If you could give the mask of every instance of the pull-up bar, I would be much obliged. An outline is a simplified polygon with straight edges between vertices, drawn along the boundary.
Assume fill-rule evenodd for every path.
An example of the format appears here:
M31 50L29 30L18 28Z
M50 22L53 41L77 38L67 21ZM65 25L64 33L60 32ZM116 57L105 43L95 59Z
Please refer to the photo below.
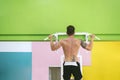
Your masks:
M92 33L82 32L76 32L75 35L85 35L85 39L87 43L88 41L88 36L92 35L90 34ZM64 35L68 35L64 32L58 32L54 34L51 35L54 35L56 39L56 41L58 41L58 37ZM100 40L102 40L96 36L95 35L95 39ZM48 37L47 37L43 40L48 40Z

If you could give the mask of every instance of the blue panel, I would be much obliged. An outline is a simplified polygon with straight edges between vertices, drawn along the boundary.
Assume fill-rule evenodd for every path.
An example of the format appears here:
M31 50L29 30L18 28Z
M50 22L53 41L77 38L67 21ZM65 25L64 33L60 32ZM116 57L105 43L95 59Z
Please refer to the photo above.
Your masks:
M31 80L32 76L31 78L32 74L32 52L0 52L0 80Z

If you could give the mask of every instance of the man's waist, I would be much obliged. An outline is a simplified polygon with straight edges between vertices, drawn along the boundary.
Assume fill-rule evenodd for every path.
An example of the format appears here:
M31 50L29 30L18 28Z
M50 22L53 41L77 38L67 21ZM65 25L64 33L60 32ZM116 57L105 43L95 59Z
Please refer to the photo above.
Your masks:
M64 66L78 66L76 61L72 62L69 62L65 61L64 64Z
M74 60L70 58L65 58L64 61L67 62L78 62L80 60L78 58L74 59Z

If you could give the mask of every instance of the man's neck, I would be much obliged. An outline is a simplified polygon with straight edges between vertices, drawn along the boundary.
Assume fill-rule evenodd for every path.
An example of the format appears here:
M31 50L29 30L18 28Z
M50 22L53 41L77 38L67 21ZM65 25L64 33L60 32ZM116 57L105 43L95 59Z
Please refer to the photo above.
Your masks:
M69 36L69 38L74 38L74 35L70 35L72 36Z

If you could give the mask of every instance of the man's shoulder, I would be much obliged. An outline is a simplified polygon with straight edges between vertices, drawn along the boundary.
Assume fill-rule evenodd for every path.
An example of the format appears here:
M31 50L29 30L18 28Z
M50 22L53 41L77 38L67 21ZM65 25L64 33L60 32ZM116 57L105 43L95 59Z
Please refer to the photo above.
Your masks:
M68 39L66 38L62 39L59 41L66 41Z
M65 39L62 39L58 42L62 43L66 43L68 41L66 37Z

